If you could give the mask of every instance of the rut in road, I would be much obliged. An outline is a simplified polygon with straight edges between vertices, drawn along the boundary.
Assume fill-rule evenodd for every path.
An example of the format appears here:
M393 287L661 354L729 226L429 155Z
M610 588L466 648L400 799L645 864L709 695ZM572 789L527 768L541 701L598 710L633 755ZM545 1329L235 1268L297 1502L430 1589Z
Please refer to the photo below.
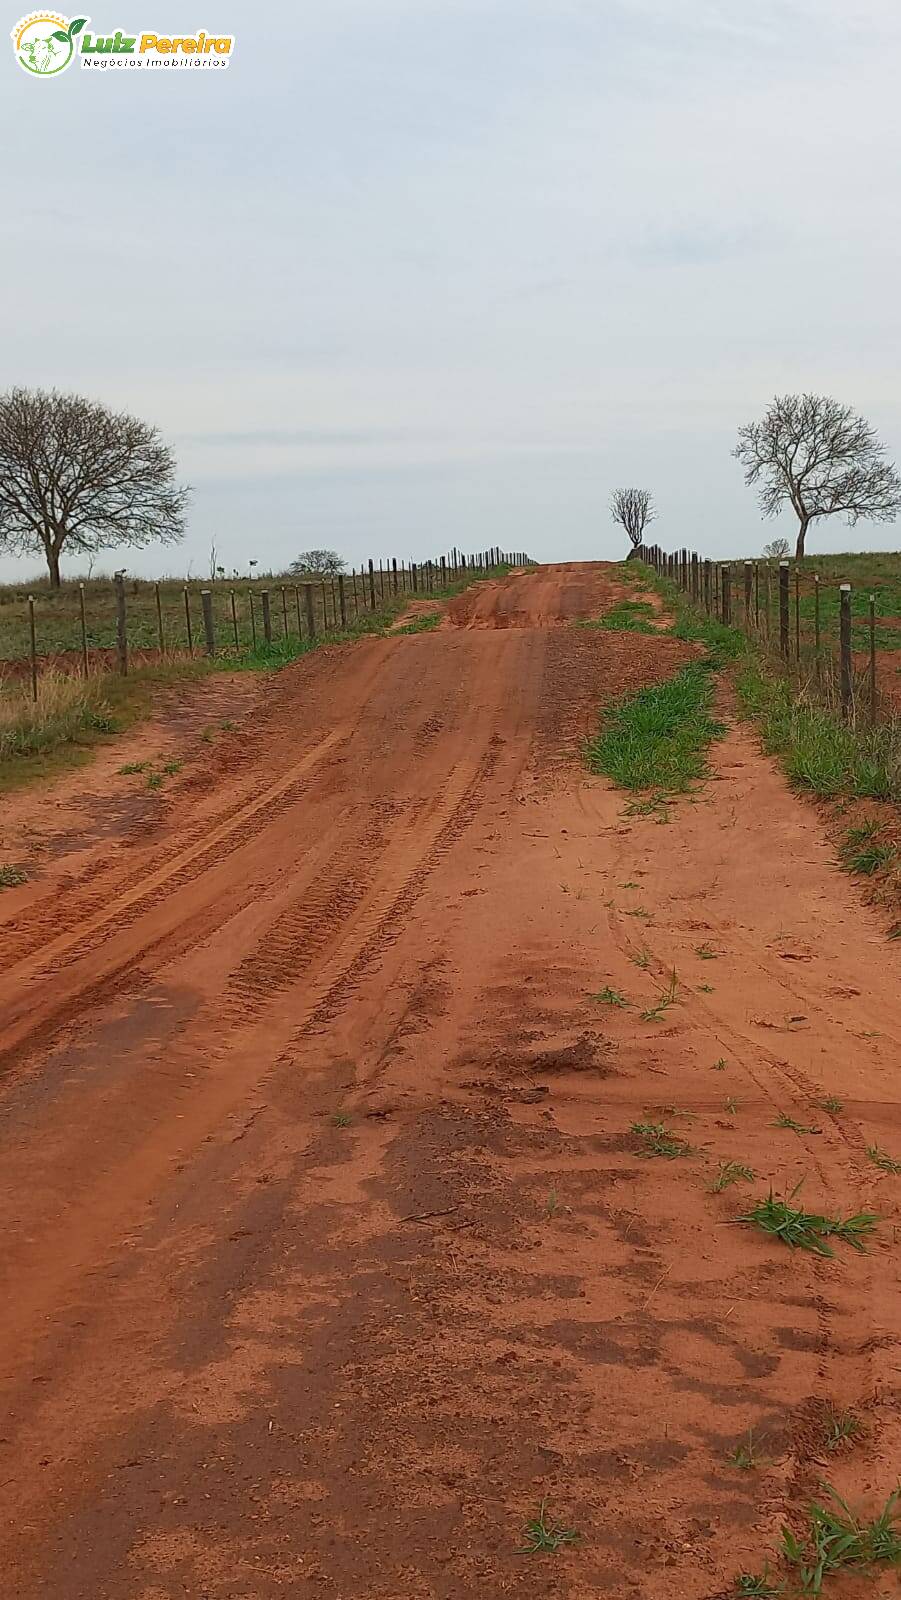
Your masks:
M4 1238L0 1474L5 1594L20 1600L269 1599L272 1595L474 1600L497 1595L714 1600L740 1567L759 1570L789 1515L824 1472L864 1504L895 1485L899 1332L895 1185L866 1158L867 1146L899 1146L896 1073L901 1047L897 959L833 860L820 824L739 729L715 749L712 779L662 827L582 769L577 752L602 697L672 674L694 649L668 637L594 633L568 624L613 604L625 592L615 567L546 568L462 595L441 629L312 655L268 684L259 708L161 800L154 829L137 829L85 863L73 847L3 913L0 1218ZM831 1211L879 1210L884 1218L870 1253L825 1260L784 1254L729 1220L769 1182L784 1192L798 1180ZM581 1542L543 1561L515 1554L540 1500ZM694 1153L673 1163L645 1159L630 1124L659 1116L683 1132ZM842 1456L824 1458L823 1420L832 1405L859 1413L861 1441ZM742 1474L727 1458L750 1427L765 1441L762 1470ZM709 1193L723 1159L753 1166L757 1187ZM657 1025L640 1021L676 967L679 999ZM624 1010L591 999L607 985L630 1001ZM773 1128L781 1112L816 1133Z

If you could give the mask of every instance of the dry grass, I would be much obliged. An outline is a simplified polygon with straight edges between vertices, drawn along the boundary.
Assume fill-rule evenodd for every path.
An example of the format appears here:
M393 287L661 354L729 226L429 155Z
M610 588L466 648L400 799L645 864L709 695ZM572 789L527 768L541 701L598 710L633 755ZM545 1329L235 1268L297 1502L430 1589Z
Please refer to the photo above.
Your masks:
M44 671L38 679L37 698L33 700L30 680L12 676L0 677L0 760L39 754L93 732L113 731L113 722L104 702L104 677L77 678L53 668Z

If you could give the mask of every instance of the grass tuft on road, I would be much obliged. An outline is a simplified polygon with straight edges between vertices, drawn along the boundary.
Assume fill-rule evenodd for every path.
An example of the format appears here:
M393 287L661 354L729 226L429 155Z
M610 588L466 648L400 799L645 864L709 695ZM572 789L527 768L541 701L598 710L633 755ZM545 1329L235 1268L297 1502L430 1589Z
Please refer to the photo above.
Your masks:
M831 1485L824 1483L823 1487L831 1503L814 1502L809 1508L806 1527L800 1538L788 1527L783 1528L783 1556L787 1563L796 1568L803 1592L812 1595L821 1594L825 1577L842 1571L866 1572L877 1565L901 1567L901 1533L898 1522L898 1506L901 1490L892 1492L878 1516L868 1520L855 1513Z
M863 1212L845 1219L806 1212L793 1204L800 1189L800 1183L786 1200L775 1196L773 1190L750 1211L735 1218L738 1223L754 1225L793 1249L801 1248L829 1258L835 1254L826 1240L831 1237L838 1238L860 1252L865 1250L865 1242L880 1219L876 1214Z
M581 627L611 631L653 634L659 631L651 624L655 614L654 608L648 601L624 600L598 618L579 621L577 625Z
M685 792L706 773L708 746L725 732L722 725L711 716L712 684L704 665L692 663L672 679L610 706L600 733L585 749L590 770L608 776L620 787L635 791Z

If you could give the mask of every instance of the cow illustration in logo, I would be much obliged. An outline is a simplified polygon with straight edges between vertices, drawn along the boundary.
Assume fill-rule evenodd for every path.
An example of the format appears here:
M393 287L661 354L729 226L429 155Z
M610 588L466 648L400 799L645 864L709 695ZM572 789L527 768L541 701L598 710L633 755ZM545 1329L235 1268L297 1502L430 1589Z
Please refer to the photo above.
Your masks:
M71 63L75 50L75 37L84 27L88 19L83 17L70 20L61 15L53 13L36 13L19 21L12 34L17 59L24 70L34 75L46 77L60 73Z

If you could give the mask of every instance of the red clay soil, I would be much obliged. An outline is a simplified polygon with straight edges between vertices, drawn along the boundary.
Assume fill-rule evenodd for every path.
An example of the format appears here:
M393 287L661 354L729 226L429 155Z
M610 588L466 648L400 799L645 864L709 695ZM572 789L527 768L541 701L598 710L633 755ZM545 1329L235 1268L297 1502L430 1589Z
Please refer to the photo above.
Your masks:
M599 568L552 568L482 588L465 626L319 652L273 678L233 732L217 734L133 820L106 827L110 797L84 779L3 802L4 827L30 816L44 843L35 880L0 896L2 1326L0 1330L2 1600L496 1600L714 1600L741 1567L757 1572L822 1476L872 1511L895 1486L900 1458L898 1238L900 1181L867 1160L874 1143L901 1158L899 951L838 869L816 811L796 799L742 730L716 746L712 779L662 824L581 767L576 748L603 696L669 675L691 652L676 640L551 626L594 606L609 577ZM883 1214L869 1253L795 1254L733 1220L771 1185L785 1193L802 1179L809 1209ZM547 1517L581 1536L554 1554L522 1555L523 1526L545 1500ZM630 1124L663 1118L691 1145L683 1160L648 1159ZM822 1423L829 1406L855 1408L863 1425L853 1449L826 1451ZM710 1193L721 1160L753 1165L758 1181ZM897 1593L889 1577L831 1584L835 1597ZM762 1465L742 1473L728 1456L753 1427ZM643 1021L676 968L676 1004ZM626 1010L592 999L608 985L630 1000ZM83 842L94 809L100 843ZM782 1112L807 1131L773 1127Z
M478 584L466 590L448 605L448 626L472 629L545 628L568 625L573 619L598 616L621 600L635 594L634 586L623 582L617 567L602 562L544 566L538 569L512 572L504 584Z

